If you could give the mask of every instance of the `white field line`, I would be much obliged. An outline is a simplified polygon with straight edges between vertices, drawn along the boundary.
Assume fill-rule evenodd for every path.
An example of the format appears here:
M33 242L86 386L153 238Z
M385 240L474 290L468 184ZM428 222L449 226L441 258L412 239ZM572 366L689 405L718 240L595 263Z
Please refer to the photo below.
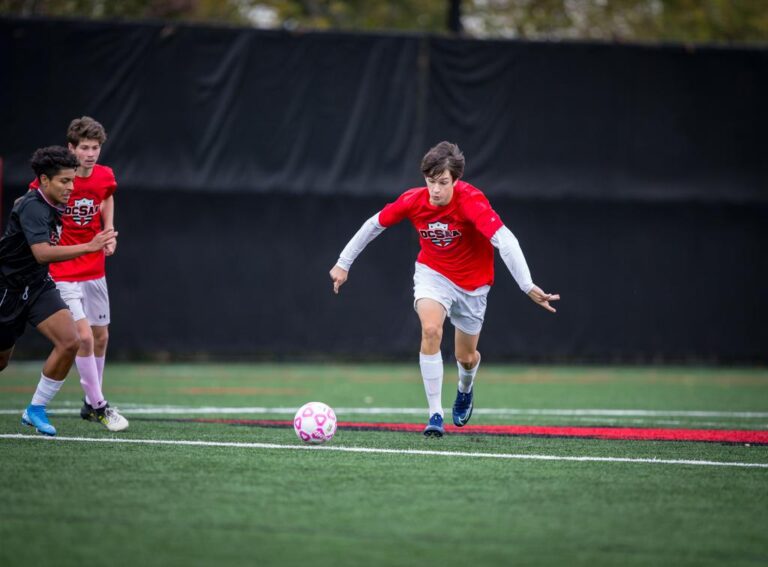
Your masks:
M719 411L657 410L589 409L527 409L505 408L474 408L474 415L505 416L535 416L640 418L647 417L655 418L662 417L761 419L768 418L768 412L754 411L739 412ZM231 415L276 414L293 416L298 408L294 407L243 407L187 406L156 406L136 404L118 404L129 413L135 415L145 414L158 415ZM421 408L363 407L335 407L336 415L424 415L426 410ZM50 414L74 414L79 412L79 402L76 408L51 408L46 411ZM0 409L0 414L6 415L20 413L24 408Z
M223 447L245 449L304 450L359 453L408 455L523 460L589 462L624 463L674 465L734 467L741 468L761 468L768 469L768 463L756 463L692 460L632 458L522 454L465 452L404 449L386 449L359 447L332 446L290 445L263 443L222 442L202 441L110 438L60 437L47 437L40 435L0 434L0 440L38 440L46 442L67 442L164 445L214 447Z

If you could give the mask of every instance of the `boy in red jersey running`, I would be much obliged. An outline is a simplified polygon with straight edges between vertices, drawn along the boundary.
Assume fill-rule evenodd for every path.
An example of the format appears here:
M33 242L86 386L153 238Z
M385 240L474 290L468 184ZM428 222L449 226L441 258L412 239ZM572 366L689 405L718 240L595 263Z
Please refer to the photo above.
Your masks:
M487 297L494 279L494 247L498 248L505 264L521 289L535 302L551 312L556 312L549 302L561 299L559 295L546 293L534 284L518 241L501 220L481 191L460 179L464 171L464 156L456 145L445 141L428 150L420 166L428 186L409 190L365 222L341 253L330 273L335 294L346 281L351 265L364 248L385 229L407 218L411 221L420 238L421 250L416 260L414 278L414 307L420 319L422 329L420 367L429 407L429 420L423 435L440 437L444 434L442 401L443 363L440 348L445 317L449 317L455 328L455 352L459 376L457 393L452 414L454 424L460 428L469 421L473 408L473 384L481 359L477 346L486 308Z
M105 257L114 254L117 240L113 240L104 250L50 266L50 273L63 299L73 314L81 341L75 361L85 395L81 415L83 419L100 423L111 431L124 431L129 425L128 420L108 404L102 393L103 376L110 318L110 308L105 272ZM97 164L101 149L107 137L103 126L92 118L86 116L72 120L67 131L68 148L77 156L79 164L74 181L74 188L62 218L63 226L61 244L72 245L90 241L100 230L114 229L114 195L117 185L112 168ZM34 181L29 187L36 189Z

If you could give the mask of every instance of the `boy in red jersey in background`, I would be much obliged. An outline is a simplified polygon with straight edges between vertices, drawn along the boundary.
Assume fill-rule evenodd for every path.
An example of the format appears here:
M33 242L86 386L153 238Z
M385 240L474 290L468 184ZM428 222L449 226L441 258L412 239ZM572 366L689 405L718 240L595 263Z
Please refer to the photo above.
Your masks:
M50 273L63 299L71 310L76 323L81 342L75 361L85 395L81 415L83 419L100 423L111 431L123 431L129 426L128 420L108 404L102 393L103 376L110 318L109 298L105 274L105 256L114 254L116 245L114 241L103 250L50 266ZM62 218L63 225L61 245L71 245L88 242L100 231L114 228L114 195L117 185L112 168L97 164L101 148L107 137L103 126L92 118L86 116L72 120L67 131L68 148L75 154L79 163L74 181L74 188ZM36 189L36 181L29 186Z
M501 220L481 191L460 179L464 172L465 158L456 144L441 142L426 153L420 166L428 186L409 190L365 222L341 253L330 273L335 294L347 279L350 266L366 246L385 229L408 218L419 234L421 250L415 263L414 286L414 307L420 319L422 329L420 367L429 407L429 420L423 435L440 437L444 434L442 401L443 363L440 349L444 320L447 315L455 328L455 352L459 377L457 394L453 407L453 423L460 428L469 421L473 408L473 384L480 362L477 346L486 308L487 296L493 283L494 247L498 248L505 264L521 289L535 302L551 312L556 312L549 302L561 299L559 295L546 293L534 284L518 241Z

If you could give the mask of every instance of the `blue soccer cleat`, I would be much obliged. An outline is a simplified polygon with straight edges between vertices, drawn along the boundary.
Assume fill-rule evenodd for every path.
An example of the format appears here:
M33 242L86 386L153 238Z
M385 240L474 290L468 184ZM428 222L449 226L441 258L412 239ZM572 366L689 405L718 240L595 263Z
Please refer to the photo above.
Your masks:
M36 428L38 432L44 435L52 436L56 436L56 428L50 424L44 405L32 405L30 404L23 413L21 420L22 424L28 426Z
M457 390L457 396L454 402L452 410L453 423L458 427L462 427L470 420L473 409L473 392L463 393Z
M442 437L445 432L443 425L443 418L440 414L436 413L431 416L427 425L423 432L425 437Z

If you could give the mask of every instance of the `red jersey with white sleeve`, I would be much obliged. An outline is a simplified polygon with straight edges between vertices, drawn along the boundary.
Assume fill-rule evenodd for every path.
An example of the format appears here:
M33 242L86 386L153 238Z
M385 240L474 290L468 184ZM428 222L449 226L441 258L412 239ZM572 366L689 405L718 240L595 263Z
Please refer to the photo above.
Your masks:
M63 246L80 244L90 242L97 233L103 230L101 212L102 202L114 194L117 187L113 169L96 163L89 177L74 177L74 187L62 217L62 234L59 244ZM69 260L50 264L49 271L52 278L56 281L85 281L105 277L105 255L103 250ZM36 178L30 185L30 189L37 189L39 185Z
M419 236L421 250L416 260L439 273L461 288L471 291L486 285L492 285L494 280L494 248L489 239L504 225L499 216L491 207L486 197L480 190L466 182L460 180L456 183L451 201L447 206L434 206L429 203L428 187L413 188L402 194L395 202L387 204L379 213L378 222L383 227L389 227L407 218L411 221Z

